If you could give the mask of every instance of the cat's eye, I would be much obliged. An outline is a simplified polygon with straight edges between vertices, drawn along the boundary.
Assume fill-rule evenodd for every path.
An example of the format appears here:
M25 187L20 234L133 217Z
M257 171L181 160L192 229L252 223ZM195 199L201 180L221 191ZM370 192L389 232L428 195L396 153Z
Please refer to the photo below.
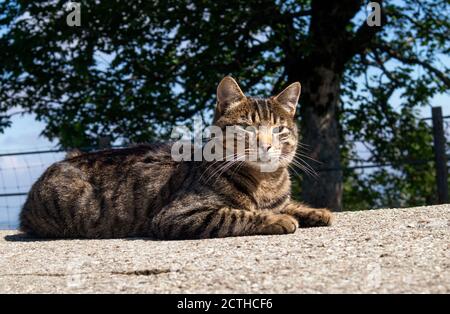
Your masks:
M253 126L246 124L238 124L240 125L235 125L235 127L239 130L250 132L255 132L255 128Z
M286 128L283 126L278 126L280 127L275 127L272 129L272 133L275 134L279 134L283 132L283 130L284 132Z

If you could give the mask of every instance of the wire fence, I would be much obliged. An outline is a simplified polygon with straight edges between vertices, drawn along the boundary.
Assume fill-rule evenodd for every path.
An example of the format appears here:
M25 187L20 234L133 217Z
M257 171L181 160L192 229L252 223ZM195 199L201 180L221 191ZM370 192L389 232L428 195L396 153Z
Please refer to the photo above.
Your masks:
M46 149L38 150L0 153L0 229L15 229L18 225L18 218L21 207L31 186L50 165L64 159L67 151L60 149ZM388 163L370 163L359 160L356 162L344 168L318 168L316 172L339 171L345 171L361 169L369 169L385 167L394 167L398 164ZM432 162L436 162L436 158L432 160L404 160L402 164L408 164L418 166ZM450 156L446 153L444 157L446 165ZM108 146L101 142L99 148L104 148ZM95 149L91 147L82 150L90 150Z

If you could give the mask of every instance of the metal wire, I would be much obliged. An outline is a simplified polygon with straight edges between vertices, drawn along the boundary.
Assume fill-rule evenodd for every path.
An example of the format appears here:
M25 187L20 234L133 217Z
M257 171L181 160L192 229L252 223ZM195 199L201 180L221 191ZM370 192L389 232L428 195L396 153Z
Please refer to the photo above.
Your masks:
M0 156L0 229L11 228L16 228L20 209L31 186L48 167L52 164L63 159L66 152L61 149L46 149L30 151L1 153ZM406 160L401 163L372 163L367 160L355 159L351 159L352 164L351 166L336 168L322 168L318 167L314 171L321 172L340 171L347 172L352 170L365 169L388 167L396 167L407 164L417 166L433 162L435 160ZM357 152L358 156L362 156L366 157L366 151ZM85 151L92 149L86 148ZM450 161L450 154L448 158Z

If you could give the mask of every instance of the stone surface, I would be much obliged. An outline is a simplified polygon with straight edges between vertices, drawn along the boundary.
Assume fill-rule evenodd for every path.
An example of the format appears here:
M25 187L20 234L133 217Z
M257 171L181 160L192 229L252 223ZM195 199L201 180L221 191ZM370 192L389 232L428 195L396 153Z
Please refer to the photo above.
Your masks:
M187 241L156 241L145 239L90 240L36 240L24 238L15 231L0 231L0 293L82 293L86 292L103 293L111 292L124 293L144 292L155 293L389 293L450 293L450 205L437 206L338 213L333 227L301 229L294 234L282 236L263 236Z

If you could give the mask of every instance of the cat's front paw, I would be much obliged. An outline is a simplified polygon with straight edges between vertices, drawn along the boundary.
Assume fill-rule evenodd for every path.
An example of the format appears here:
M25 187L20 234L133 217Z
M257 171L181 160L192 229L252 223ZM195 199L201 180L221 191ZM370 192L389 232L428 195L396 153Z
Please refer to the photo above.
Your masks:
M270 235L279 234L285 234L294 233L297 227L297 222L295 218L289 215L281 214L273 215L266 218L260 230L260 234Z
M304 228L311 227L327 226L331 225L334 219L334 215L330 210L323 208L316 209L312 208L305 211L301 211L295 216L298 220L299 226Z

